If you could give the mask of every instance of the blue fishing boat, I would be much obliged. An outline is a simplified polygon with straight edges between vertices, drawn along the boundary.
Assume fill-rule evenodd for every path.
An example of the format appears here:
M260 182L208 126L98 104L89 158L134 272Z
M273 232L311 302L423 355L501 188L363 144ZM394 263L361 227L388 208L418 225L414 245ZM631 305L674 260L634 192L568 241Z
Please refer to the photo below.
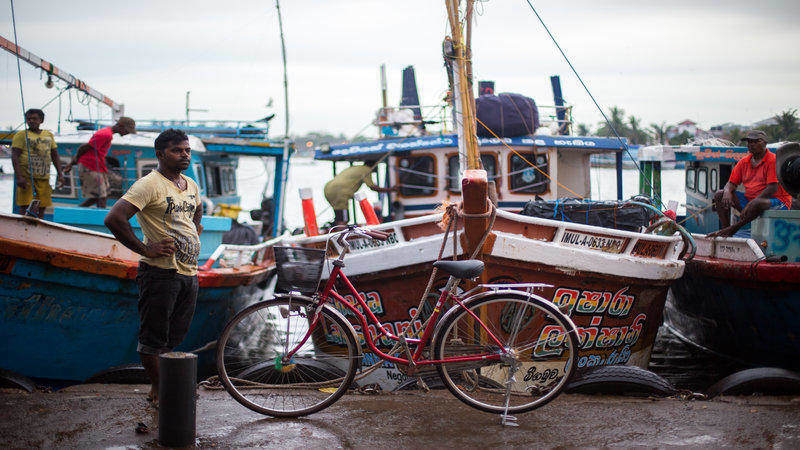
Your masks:
M55 207L47 209L44 221L18 214L0 213L0 339L5 343L0 350L0 367L33 378L83 381L110 368L138 362L136 347L138 326L136 272L139 256L124 247L109 234L103 223L107 209L80 208L80 187L73 172L53 194ZM223 325L232 314L261 297L273 270L264 260L265 249L272 241L247 246L222 244L222 235L231 228L232 216L238 212L239 196L237 190L236 169L240 155L258 156L272 159L277 172L286 164L284 145L262 139L226 138L201 138L191 135L192 163L186 174L198 183L207 211L222 211L222 216L204 215L202 219L199 290L196 312L188 335L179 350L211 349ZM153 146L156 133L140 133L114 138L107 161L112 173L109 207L138 179L157 167ZM56 135L59 154L65 162L72 158L79 145L88 141L92 131ZM283 177L274 177L271 194L280 196L283 188ZM200 352L200 367L211 367L213 359L209 352ZM130 220L135 232L141 237L141 231L135 217ZM280 213L273 209L264 213L277 218Z
M698 250L694 259L686 262L684 275L672 285L664 313L664 324L684 341L722 356L753 366L773 366L796 370L800 369L800 318L797 313L800 308L800 210L769 210L752 222L750 231L727 238L707 238L706 234L719 229L718 215L710 206L715 192L725 186L736 162L748 155L747 148L738 147L658 146L640 150L640 159L653 162L676 160L686 162L686 209L688 219L684 226L694 234ZM785 188L796 197L798 179L780 175L790 162L798 159L797 152L790 154L778 144L772 144L767 147L774 152L788 153L779 159L776 169Z

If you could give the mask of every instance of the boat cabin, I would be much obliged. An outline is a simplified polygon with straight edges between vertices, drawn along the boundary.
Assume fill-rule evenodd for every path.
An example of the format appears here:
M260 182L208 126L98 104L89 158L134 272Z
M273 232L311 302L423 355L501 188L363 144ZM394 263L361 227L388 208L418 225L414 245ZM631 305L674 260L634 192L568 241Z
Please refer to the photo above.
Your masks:
M203 139L191 133L190 128L186 130L192 150L191 164L184 174L195 181L200 189L204 206L203 228L200 260L206 260L221 243L222 235L231 228L231 219L236 219L240 210L236 171L240 156L254 156L273 159L276 173L280 173L288 160L284 161L283 143L264 140L229 137L212 137L205 132ZM158 134L157 130L114 137L106 159L109 175L110 190L107 205L109 209L134 182L156 168L158 164L154 148L154 141ZM53 207L45 210L45 219L72 226L108 233L103 223L108 209L86 208L77 206L84 201L77 172L83 167L77 164L65 177L63 185L53 190ZM74 132L55 136L62 165L69 163L79 146L88 142L94 130L79 130ZM272 193L274 198L280 198L284 183L283 177L277 176L273 178ZM266 213L278 218L280 202L273 202L273 210ZM130 220L135 232L141 239L141 231L135 217ZM14 202L13 213L24 214ZM55 172L51 170L51 184L55 187ZM264 235L275 235L278 231L274 229ZM277 227L280 221L272 220L273 227Z
M748 149L744 147L712 147L684 145L680 146L659 146L642 147L639 151L639 158L643 165L666 162L685 162L685 173L686 215L689 219L682 224L689 232L703 235L719 230L720 226L717 214L711 206L715 193L726 185L736 163L748 155ZM800 230L800 210L783 211L779 210L769 210L737 233L734 237L753 239L766 255L786 256L789 261L800 261L800 241L793 237L793 230ZM774 153L781 143L768 144L768 149ZM744 187L741 183L736 189L744 193ZM739 213L732 209L732 215L735 220Z
M590 198L590 155L598 153L615 153L624 149L617 139L590 137L536 135L510 138L478 138L481 161L490 181L494 181L497 189L499 208L518 213L529 200L539 197L546 200L568 197ZM446 201L461 201L457 135L444 134L405 138L387 139L326 147L316 150L315 159L333 162L333 175L344 164L367 160L375 160L390 152L379 177L382 186L400 186L399 191L388 193L388 211L393 219L414 217L432 213L438 205Z

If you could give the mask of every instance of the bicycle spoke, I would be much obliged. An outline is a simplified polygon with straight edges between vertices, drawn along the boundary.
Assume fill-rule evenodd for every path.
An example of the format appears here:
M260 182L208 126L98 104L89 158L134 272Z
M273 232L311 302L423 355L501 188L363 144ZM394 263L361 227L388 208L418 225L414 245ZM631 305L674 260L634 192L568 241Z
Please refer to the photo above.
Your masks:
M308 330L309 324L303 300L269 300L250 307L235 317L226 328L221 338L217 356L221 379L225 387L237 401L257 412L277 416L297 416L312 413L327 406L344 393L354 376L358 358L356 341L345 322L326 309L322 310L313 335L316 345L312 345L311 338L298 349ZM338 336L339 343L329 342L330 336ZM287 353L296 349L295 353L289 358Z
M544 331L546 326L571 326L554 307L528 300L525 296L514 297L498 294L471 303L468 307L481 321L482 327L470 313L463 309L450 316L437 332L434 344L439 359L491 354L498 355L498 359L472 361L444 362L439 367L439 372L449 389L460 399L470 405L489 412L504 413L507 406L510 413L527 411L545 403L558 393L573 370L577 349L577 341L574 336L566 336L564 350L548 355L534 355L538 342L549 340ZM487 329L504 345L500 349L492 338L486 335Z

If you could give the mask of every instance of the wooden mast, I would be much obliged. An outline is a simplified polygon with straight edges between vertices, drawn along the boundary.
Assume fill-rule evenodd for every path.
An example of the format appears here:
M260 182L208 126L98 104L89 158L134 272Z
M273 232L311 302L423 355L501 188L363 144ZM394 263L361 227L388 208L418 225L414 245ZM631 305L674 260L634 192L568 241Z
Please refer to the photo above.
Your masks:
M471 70L470 49L464 45L463 32L459 15L459 6L460 0L445 0L451 29L453 48L455 54L454 75L458 98L457 110L460 110L460 117L463 128L463 136L459 134L459 138L464 140L466 149L467 169L481 169L477 147L476 124L474 110L474 97L472 93ZM467 0L467 17L471 18L472 5L474 0ZM468 36L472 27L467 21Z
M445 0L451 31L451 36L455 58L454 70L455 86L458 91L456 109L456 118L459 119L458 106L461 111L460 117L462 126L458 128L459 132L459 142L464 142L466 150L466 160L467 166L462 179L462 193L463 211L468 215L485 214L488 209L487 195L488 189L487 172L481 168L476 131L475 107L471 78L471 49L464 44L459 8L460 0ZM488 220L484 217L466 217L464 221L465 239L462 243L469 256L475 251L487 228ZM471 37L471 22L473 0L465 0L467 37Z

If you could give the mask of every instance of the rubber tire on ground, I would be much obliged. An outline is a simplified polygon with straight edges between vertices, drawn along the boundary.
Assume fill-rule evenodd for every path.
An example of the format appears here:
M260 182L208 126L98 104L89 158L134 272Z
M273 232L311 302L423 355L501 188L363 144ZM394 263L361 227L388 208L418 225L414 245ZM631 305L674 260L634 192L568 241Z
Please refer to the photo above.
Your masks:
M674 395L677 391L670 382L656 374L645 369L633 366L599 366L588 370L584 373L578 376L567 385L566 392L573 393L596 394L625 394L642 395L665 396Z
M766 367L759 367L736 372L724 378L713 385L707 390L708 399L722 394L735 395L750 394L756 392L774 394L800 394L800 374L782 368Z
M0 388L5 388L22 389L30 393L36 389L36 385L32 380L25 376L9 370L4 369L0 369Z
M218 341L216 356L216 360L219 378L223 386L230 395L242 405L258 413L275 417L300 417L317 412L329 406L341 397L351 385L360 361L358 357L352 357L344 380L339 389L323 401L309 408L295 412L278 411L256 405L245 398L233 385L228 377L224 362L224 353L227 341L232 330L241 318L270 305L277 305L287 303L282 299L272 299L256 303L242 310L229 321L222 333ZM326 305L322 311L326 317L339 325L354 352L360 348L356 337L350 330L350 325L337 314L331 314L332 309ZM292 303L305 307L313 303L299 298L293 298Z
M116 384L150 384L149 378L145 370L141 364L135 363L111 367L96 373L83 382L85 383Z
M572 332L567 333L571 349L571 354L569 366L569 373L564 374L565 380L562 385L542 401L533 405L521 407L511 407L507 409L509 414L523 413L541 407L556 398L568 383L574 373L577 366L579 343L577 337L577 329L573 328ZM539 308L545 309L549 313L558 318L567 318L554 304L534 295L528 295L508 293L499 293L464 302L465 307L470 308L478 306L483 303L499 299L526 299L532 304ZM466 404L472 407L488 413L501 414L505 413L505 409L485 406L464 395L446 374L443 364L437 364L437 369L444 384L454 396ZM459 307L455 312L442 318L435 330L432 345L435 359L442 359L442 353L444 333L454 321L458 320L462 315L467 314L465 310ZM566 330L574 326L570 321L559 323Z

